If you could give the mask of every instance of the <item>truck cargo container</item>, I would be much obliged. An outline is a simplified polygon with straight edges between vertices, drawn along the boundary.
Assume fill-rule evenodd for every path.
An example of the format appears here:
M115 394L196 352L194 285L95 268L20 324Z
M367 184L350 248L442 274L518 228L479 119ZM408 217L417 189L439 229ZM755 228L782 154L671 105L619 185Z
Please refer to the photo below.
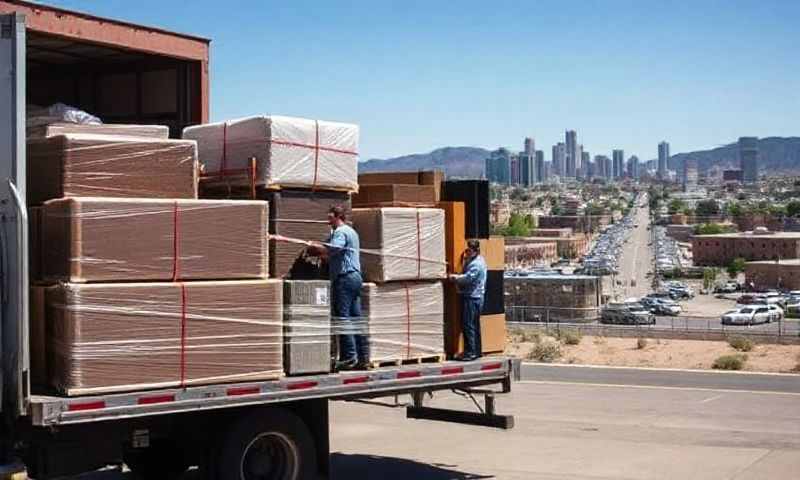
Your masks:
M239 383L189 386L70 397L31 387L31 357L36 358L29 345L29 288L27 187L41 172L26 169L26 106L62 102L96 114L109 123L167 125L171 138L178 138L184 127L209 121L209 40L24 1L0 0L0 193L2 261L0 327L0 415L0 479L27 470L32 478L43 479L89 471L110 464L123 463L146 478L175 478L190 466L199 466L204 478L233 479L257 478L251 470L262 472L258 478L328 478L329 401L411 394L407 417L506 428L513 426L513 418L494 413L494 393L507 393L519 366L501 355L472 362L419 363L358 372L332 373ZM487 396L484 412L458 412L424 407L422 400L432 391L458 390Z

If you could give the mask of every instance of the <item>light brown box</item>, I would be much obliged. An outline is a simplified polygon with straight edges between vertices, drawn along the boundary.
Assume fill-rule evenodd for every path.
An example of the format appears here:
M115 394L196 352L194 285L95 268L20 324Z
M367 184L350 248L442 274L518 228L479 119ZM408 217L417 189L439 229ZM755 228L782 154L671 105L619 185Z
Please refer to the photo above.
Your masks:
M283 375L283 351L282 282L277 279L227 282L63 284L47 289L48 348L52 353L50 385L69 396L147 389L274 379Z

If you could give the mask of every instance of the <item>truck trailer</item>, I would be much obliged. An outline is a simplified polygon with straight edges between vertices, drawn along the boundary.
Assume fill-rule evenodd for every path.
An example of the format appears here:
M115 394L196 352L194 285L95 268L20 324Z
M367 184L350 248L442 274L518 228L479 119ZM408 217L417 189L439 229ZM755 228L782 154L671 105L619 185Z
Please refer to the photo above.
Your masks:
M209 121L209 39L197 37L20 0L0 0L0 222L0 302L0 384L0 478L56 478L123 463L142 478L177 478L191 466L198 466L204 479L288 479L329 478L329 403L409 394L408 418L455 422L498 428L512 428L514 417L495 414L494 394L510 392L512 379L519 375L519 364L501 355L469 362L418 363L371 370L282 378L276 380L160 389L75 397L59 396L50 391L32 390L30 376L28 226L25 185L42 173L26 169L26 106L62 102L100 115L111 123L168 125L171 138L179 138L184 127ZM485 406L474 412L444 410L425 406L423 401L435 392L448 391L485 396Z

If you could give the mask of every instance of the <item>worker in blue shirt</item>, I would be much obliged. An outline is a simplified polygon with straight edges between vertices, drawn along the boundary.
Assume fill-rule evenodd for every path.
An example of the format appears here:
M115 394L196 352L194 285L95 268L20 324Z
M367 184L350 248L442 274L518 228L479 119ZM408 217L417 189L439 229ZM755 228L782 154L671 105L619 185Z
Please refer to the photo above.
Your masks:
M362 318L361 305L361 298L362 279L360 261L360 242L358 233L347 223L345 210L339 206L332 206L328 214L328 221L332 230L326 244L314 243L308 248L310 253L327 259L331 284L331 301L333 317L334 331L338 332L339 348L339 360L334 367L337 370L367 369L369 365L369 346L366 336L366 321Z
M480 254L480 242L473 239L467 241L467 248L462 257L464 261L464 274L450 275L450 280L456 282L460 295L462 315L461 319L464 339L464 351L462 355L456 357L456 360L471 361L480 357L482 352L481 343L480 320L480 313L483 307L485 289L487 274L487 266L485 260Z

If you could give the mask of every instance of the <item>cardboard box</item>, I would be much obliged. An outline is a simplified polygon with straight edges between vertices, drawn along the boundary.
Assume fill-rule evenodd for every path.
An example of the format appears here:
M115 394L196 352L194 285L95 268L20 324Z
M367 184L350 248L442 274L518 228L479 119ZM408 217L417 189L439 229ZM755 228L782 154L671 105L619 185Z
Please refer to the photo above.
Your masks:
M436 203L434 186L420 185L388 184L387 185L377 184L372 185L360 185L359 192L353 195L352 200L353 207L370 207L393 206L399 207L406 206L414 207L423 206L432 207Z
M481 315L480 319L481 327L481 346L483 354L494 353L502 353L505 351L507 338L506 335L506 318L504 313L500 314L486 315Z
M373 208L361 209L355 208L352 215L353 226L360 236L362 274L367 281L378 283L403 280L440 279L446 277L445 240L445 214L440 208Z
M429 171L397 172L372 172L359 174L358 181L360 189L364 185L387 184L410 185L426 185L434 187L435 202L441 201L441 184L444 179L444 173L440 170L431 170Z
M441 282L398 282L383 284L365 283L362 290L362 314L366 321L366 330L370 347L370 357L372 361L386 361L430 357L444 354L443 324L444 318L443 290ZM343 323L337 331L353 331Z
M439 202L438 207L444 211L445 217L445 253L447 265L447 273L462 273L462 255L466 249L465 230L465 207L463 202Z
M59 135L80 133L87 134L119 136L140 137L158 139L169 139L169 127L160 125L105 124L81 124L65 122L59 122L27 128L27 139L38 138L46 138Z
M68 134L41 139L29 140L27 144L27 159L28 163L27 192L29 205L37 205L51 199L67 197L124 197L186 199L197 199L198 166L196 142L188 140L172 140L84 134Z
M503 270L505 267L505 240L503 236L492 236L487 239L478 239L481 247L481 254L485 259L488 270Z
M62 284L47 289L48 347L52 353L50 384L58 391L69 396L185 386L275 379L283 375L283 319L282 282L277 280L225 282Z
M325 280L312 280L300 281L286 280L283 285L284 291L284 367L287 375L296 375L331 372L331 324L330 283Z
M199 159L204 168L203 182L249 187L253 181L256 185L272 189L307 188L353 192L358 190L357 171L359 136L359 126L351 124L281 116L259 116L188 127L183 132L183 138L197 140ZM251 178L251 158L256 160L255 178Z
M44 204L42 235L46 246L43 277L52 282L144 281L250 279L263 279L268 277L267 202L259 201L132 199L109 198L69 198L49 201Z

